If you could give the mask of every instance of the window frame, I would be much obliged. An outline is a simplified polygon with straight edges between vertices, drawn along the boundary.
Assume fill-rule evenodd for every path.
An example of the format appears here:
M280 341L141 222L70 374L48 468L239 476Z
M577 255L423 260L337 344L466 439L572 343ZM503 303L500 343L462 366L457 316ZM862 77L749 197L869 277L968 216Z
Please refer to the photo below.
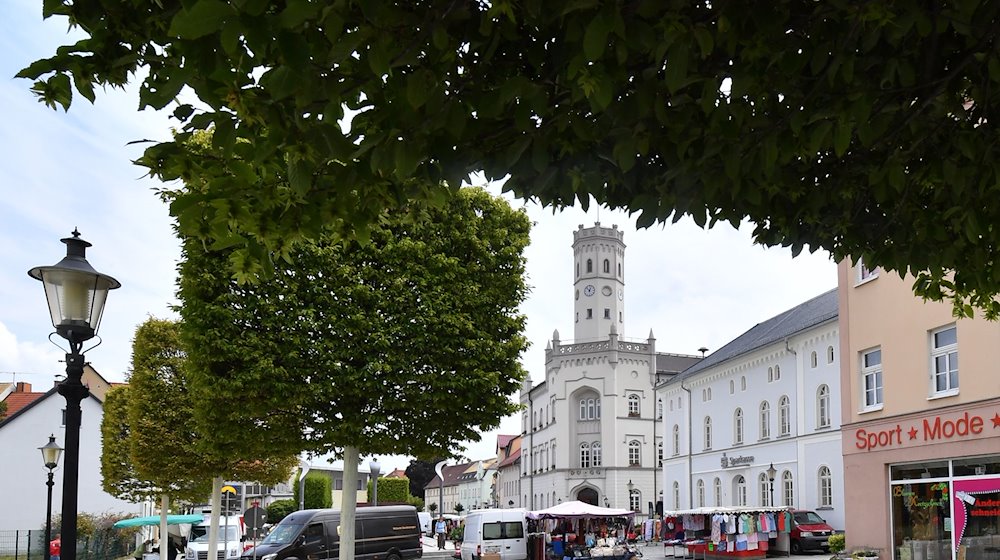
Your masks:
M832 496L833 496L832 485L832 471L828 466L822 465L818 470L818 484L817 489L819 494L818 499L819 507L832 507L833 503Z
M828 385L822 383L817 389L817 401L816 405L817 421L817 429L825 429L832 427L831 412L831 406L830 397L831 391Z
M765 440L770 439L770 407L769 402L765 400L759 405L759 440Z
M594 468L601 467L603 466L602 450L602 446L600 442L596 440L596 442L591 443L591 463Z
M641 443L637 440L634 439L628 442L628 456L629 466L641 467Z
M946 326L935 329L929 332L929 359L931 395L935 397L956 395L959 391L960 384L958 363L959 361L958 350L957 325L953 323ZM954 332L954 342L938 346L937 339L939 335L950 331ZM945 362L945 368L943 372L938 369L938 360L942 358ZM946 382L944 388L939 387L942 379Z
M706 498L705 489L705 483L703 479L698 479L696 486L696 492L698 500L699 507L705 507L705 496Z
M744 415L741 407L737 407L734 413L733 421L734 423L734 445L742 445L744 442Z
M883 359L881 345L861 352L860 353L861 401L863 411L877 410L883 407L884 401ZM867 358L878 353L878 362L871 365L866 365L868 361ZM870 388L868 381L870 377L872 381ZM871 394L871 400L868 399Z
M639 395L632 393L627 396L627 409L629 417L640 417L640 411L641 403Z
M711 417L705 416L703 423L703 438L704 450L712 450L712 426Z
M794 479L791 471L785 470L782 474L782 492L783 506L788 507L794 507Z
M779 437L784 436L789 436L791 433L791 417L790 400L787 395L782 395L779 399L778 403L779 413Z

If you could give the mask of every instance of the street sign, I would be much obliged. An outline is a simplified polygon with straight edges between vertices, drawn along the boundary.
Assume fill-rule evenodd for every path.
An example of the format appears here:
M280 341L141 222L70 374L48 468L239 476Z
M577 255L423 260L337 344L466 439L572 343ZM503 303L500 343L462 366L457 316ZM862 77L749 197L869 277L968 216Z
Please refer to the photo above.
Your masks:
M262 508L258 506L254 506L245 510L244 515L244 519L247 529L255 533L260 529L261 529L266 521L266 511Z

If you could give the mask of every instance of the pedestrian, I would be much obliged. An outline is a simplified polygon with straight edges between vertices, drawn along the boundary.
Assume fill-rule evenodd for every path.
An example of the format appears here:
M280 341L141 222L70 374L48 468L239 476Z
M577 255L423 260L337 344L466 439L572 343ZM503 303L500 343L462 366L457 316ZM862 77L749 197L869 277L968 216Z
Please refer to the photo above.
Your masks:
M443 516L438 519L435 525L435 532L437 540L437 544L438 550L445 550L446 524Z
M49 544L49 548L50 556L51 560L60 560L61 550L61 537L58 533L53 540Z

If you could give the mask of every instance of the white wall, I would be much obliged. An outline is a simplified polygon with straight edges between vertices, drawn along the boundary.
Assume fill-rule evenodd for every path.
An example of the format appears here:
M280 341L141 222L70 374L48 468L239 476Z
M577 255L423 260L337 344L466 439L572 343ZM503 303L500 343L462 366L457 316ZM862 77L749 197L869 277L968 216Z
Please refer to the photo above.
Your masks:
M47 443L50 434L55 435L57 444L65 448L65 428L62 424L62 411L65 407L65 399L57 394L52 394L0 427L0 449L4 453L0 463L0 478L3 482L4 507L0 508L0 530L31 529L43 529L45 519L47 470L44 466L39 448ZM139 505L116 499L102 490L100 468L101 442L100 426L104 409L95 398L86 398L81 405L82 411L78 503L78 511L95 514L122 512L130 515L140 511ZM54 473L53 502L53 516L61 510L64 456Z

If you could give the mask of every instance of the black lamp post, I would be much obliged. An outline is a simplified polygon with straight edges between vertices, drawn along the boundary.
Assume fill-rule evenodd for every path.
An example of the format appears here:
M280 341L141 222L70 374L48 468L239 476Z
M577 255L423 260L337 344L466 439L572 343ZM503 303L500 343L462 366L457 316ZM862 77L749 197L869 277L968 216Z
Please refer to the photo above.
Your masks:
M372 480L373 488L373 506L378 506L378 479L380 472L380 464L374 459L369 462L370 476Z
M512 508L513 508L514 504L514 502L513 500L509 500L508 503L509 507Z
M775 477L777 472L772 462L766 472L769 481L770 503L769 505L773 507L775 505L774 498L774 490L773 485Z
M66 356L66 378L58 386L57 391L66 398L65 437L66 461L63 476L61 538L64 544L61 556L62 560L76 560L78 492L81 403L90 393L82 381L84 356L81 351L83 343L95 336L99 327L108 291L120 287L120 282L109 276L98 272L86 261L85 252L91 244L81 239L78 231L74 230L72 236L61 240L66 246L66 257L55 265L34 267L27 274L43 283L52 322L57 334L69 342L70 349Z
M632 504L632 498L634 490L634 484L630 479L627 484L628 494L628 509L635 511Z
M63 449L56 444L54 435L50 435L49 442L45 445L39 448L43 456L44 466L48 469L47 488L47 509L45 531L44 556L45 560L50 560L50 554L49 543L52 539L51 532L52 506L52 490L54 485L53 476L53 469L57 467Z

